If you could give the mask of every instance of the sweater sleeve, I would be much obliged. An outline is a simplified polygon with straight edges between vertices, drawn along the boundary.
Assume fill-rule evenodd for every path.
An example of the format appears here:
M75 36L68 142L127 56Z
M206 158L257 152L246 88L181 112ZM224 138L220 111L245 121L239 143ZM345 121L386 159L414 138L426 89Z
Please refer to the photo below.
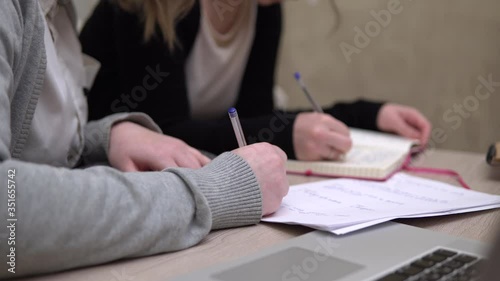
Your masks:
M107 167L95 167L83 170L70 170L3 159L0 165L0 181L10 186L1 190L0 217L6 223L8 218L16 220L9 222L13 227L9 229L5 227L0 231L0 237L14 237L9 244L1 242L1 250L3 263L0 278L14 277L8 270L6 255L15 252L15 277L53 272L104 263L119 259L137 257L184 249L195 245L213 229L232 227L258 223L262 212L260 188L252 171L246 162L236 154L228 153L220 156L200 170L176 169L153 173L122 173Z
M350 103L338 103L330 107L325 109L325 113L331 114L334 117L345 123L348 127L355 127L370 130L379 130L377 126L377 120L378 114L381 108L384 104L380 102L370 101L360 99L354 102Z

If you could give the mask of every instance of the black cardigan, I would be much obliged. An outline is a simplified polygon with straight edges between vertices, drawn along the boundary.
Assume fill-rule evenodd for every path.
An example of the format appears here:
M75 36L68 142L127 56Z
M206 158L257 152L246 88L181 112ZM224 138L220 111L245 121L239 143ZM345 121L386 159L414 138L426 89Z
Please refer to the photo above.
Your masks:
M225 114L216 120L195 121L191 119L185 76L185 63L192 48L198 32L200 21L200 7L197 3L190 13L178 23L176 28L180 45L173 53L169 51L159 32L151 41L145 42L143 38L143 25L138 17L122 10L108 0L101 0L80 34L83 52L99 60L102 66L92 89L88 92L89 118L95 120L114 113L126 111L144 112L151 116L165 134L182 139L191 146L218 154L238 147L229 119ZM257 141L268 141L282 148L290 158L295 158L292 140L293 125L297 112L285 114L274 110L273 96L274 76L282 26L282 14L281 5L277 4L265 7L259 5L255 37L240 89L236 105L247 140L251 143ZM338 104L324 110L350 126L376 130L376 118L381 104L361 100L350 104Z

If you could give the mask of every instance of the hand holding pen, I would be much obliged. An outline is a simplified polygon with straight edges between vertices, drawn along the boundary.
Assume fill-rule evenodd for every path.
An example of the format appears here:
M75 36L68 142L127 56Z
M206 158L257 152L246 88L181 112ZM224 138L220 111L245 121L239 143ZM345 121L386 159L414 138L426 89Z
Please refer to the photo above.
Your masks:
M294 124L293 135L293 141L296 158L300 160L309 161L332 160L339 160L352 148L352 142L350 136L349 129L345 124L328 114L324 114L323 110L313 97L303 81L299 72L296 72L295 78L309 101L315 112L312 113L306 112L298 114Z
M239 146L240 147L232 152L236 154L244 159L249 165L254 173L261 190L262 196L262 207L261 205L262 216L270 215L276 211L280 206L283 198L288 192L289 186L286 174L286 169L285 165L287 160L286 154L279 148L268 143L260 143L247 146L243 132L236 109L231 107L228 112L235 134ZM248 172L234 176L251 178L252 177ZM252 208L259 208L257 205ZM246 206L250 208L251 206Z

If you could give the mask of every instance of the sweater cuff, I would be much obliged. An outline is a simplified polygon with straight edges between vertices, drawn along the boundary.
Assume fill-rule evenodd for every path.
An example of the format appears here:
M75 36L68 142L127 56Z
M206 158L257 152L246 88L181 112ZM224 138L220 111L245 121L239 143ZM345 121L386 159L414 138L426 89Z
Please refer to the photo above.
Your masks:
M378 131L377 122L378 114L381 108L384 104L383 103L364 100L361 99L357 101L352 103L337 103L332 107L325 109L325 112L345 123L347 126L370 130Z
M204 167L194 171L189 169L189 173L183 173L183 169L175 168L167 170L177 174L185 180L197 186L206 199L210 209L212 220L212 230L226 228L255 224L259 222L262 216L262 196L259 184L252 170L245 160L232 152L228 152L221 155Z
M109 144L110 140L111 128L117 123L126 121L135 123L158 133L162 133L161 129L158 126L149 116L143 113L122 113L118 114L115 114L99 120L90 122L85 126L85 146L81 157L85 165L89 165L97 163L107 163L108 161Z
M377 124L378 114L384 103L380 102L376 102L364 100L359 100L358 102L362 107L365 114L360 121L361 126L359 127L364 128L370 130L379 131Z

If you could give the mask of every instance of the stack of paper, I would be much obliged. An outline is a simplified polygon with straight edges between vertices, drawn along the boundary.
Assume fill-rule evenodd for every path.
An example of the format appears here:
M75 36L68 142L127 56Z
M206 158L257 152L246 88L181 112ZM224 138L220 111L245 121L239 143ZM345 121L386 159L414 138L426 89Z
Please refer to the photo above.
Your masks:
M486 194L465 189L439 182L415 177L399 173L386 182L380 182L346 179L337 179L299 185L291 187L288 195L284 198L281 208L273 215L262 220L269 222L304 225L313 228L328 231L338 235L344 234L397 218L413 218L456 214L496 208L500 207L500 196Z

